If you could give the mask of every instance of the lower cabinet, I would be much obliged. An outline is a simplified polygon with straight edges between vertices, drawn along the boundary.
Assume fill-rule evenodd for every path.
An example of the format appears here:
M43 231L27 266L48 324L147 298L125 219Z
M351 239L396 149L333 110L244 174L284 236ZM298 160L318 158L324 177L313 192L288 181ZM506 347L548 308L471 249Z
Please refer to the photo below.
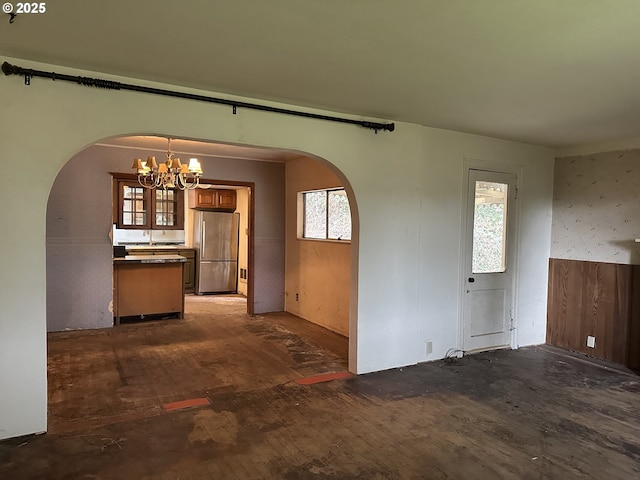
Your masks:
M179 313L179 319L184 317L184 291L182 279L184 262L158 263L143 263L133 260L115 260L114 265L114 316L115 324L119 325L121 317L170 313Z
M184 264L184 283L185 293L194 293L196 285L196 249L186 249L184 250L179 250L177 254L186 258L187 260Z
M127 251L127 255L167 255L176 254L184 257L187 259L184 265L184 293L195 293L196 271L196 249L192 248L164 249L152 248L154 249L138 249Z

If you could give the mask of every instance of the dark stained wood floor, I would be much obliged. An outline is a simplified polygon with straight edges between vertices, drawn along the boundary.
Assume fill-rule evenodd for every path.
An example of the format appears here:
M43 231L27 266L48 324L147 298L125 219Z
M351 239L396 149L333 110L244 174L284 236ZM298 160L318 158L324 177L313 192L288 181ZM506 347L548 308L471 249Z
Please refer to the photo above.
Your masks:
M237 297L190 297L185 320L166 320L121 326L115 329L51 334L49 340L49 434L0 442L0 478L14 479L446 479L640 479L640 377L627 370L548 347L498 351L469 356L452 363L441 361L307 386L296 384L297 379L346 369L347 339L285 314L247 317L242 299ZM206 399L208 405L168 411L165 404L190 399Z

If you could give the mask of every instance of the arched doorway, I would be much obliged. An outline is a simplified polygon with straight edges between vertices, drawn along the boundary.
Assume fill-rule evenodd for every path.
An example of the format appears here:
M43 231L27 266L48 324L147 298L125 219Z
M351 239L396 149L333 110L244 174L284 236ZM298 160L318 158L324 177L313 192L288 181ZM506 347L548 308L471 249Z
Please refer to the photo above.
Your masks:
M84 149L67 162L57 176L49 196L47 226L48 298L56 303L49 302L47 314L48 331L107 327L111 325L110 304L112 225L113 218L111 174L115 172L130 173L131 158L150 152L161 153L165 147L166 137L130 136L104 140ZM283 294L285 290L283 269L274 272L274 262L284 262L284 258L273 258L286 242L294 243L296 236L296 195L299 191L343 186L349 200L354 226L354 243L357 239L357 208L352 189L342 174L325 160L298 152L183 140L175 150L190 155L203 155L206 183L221 183L227 186L242 186L256 189L250 196L248 234L249 254L260 257L257 264L247 270L248 281L258 274L260 284L269 284L268 292L248 292L248 298L257 296L249 308L249 314L282 310L286 302ZM348 298L341 308L345 321L341 329L331 325L323 325L348 337L349 329L347 311L351 302ZM352 290L356 273L347 271L346 282L339 286L344 291ZM288 218L281 212L281 195L286 196ZM346 256L347 270L353 270L352 253ZM299 172L281 178L283 170ZM302 294L296 284L290 293L296 290ZM284 192L287 181L291 187ZM283 234L286 222L289 230ZM294 162L298 165L295 169L290 167ZM264 263L261 257L270 257ZM262 245L253 247L256 241Z
M107 328L112 325L111 293L112 245L109 233L112 220L111 173L129 170L132 158L140 155L139 150L148 148L147 144L135 144L136 138L126 137L119 139L102 141L85 149L67 162L57 177L50 194L47 219L47 320L50 331ZM287 296L295 289L306 300L317 294L312 290L302 290L300 284L288 287L286 264L288 234L284 232L287 214L269 206L288 202L290 194L294 195L301 187L295 184L290 192L287 188L287 164L300 163L305 169L314 164L315 172L312 176L315 182L322 171L330 180L326 185L315 183L308 184L304 189L311 188L345 186L351 200L354 194L339 172L332 171L326 162L295 152L255 149L248 153L249 147L232 148L224 144L224 156L203 155L203 168L209 182L252 186L251 203L257 204L249 222L253 255L249 270L257 292L250 296L254 313L287 310ZM351 273L354 263L349 252L346 258L346 279L347 303L340 308L345 319L343 335L349 336L350 313L356 310L350 303L349 293L353 280ZM352 200L352 215L357 219L357 210ZM282 264L281 270L274 269L274 264ZM279 228L284 231L281 235L274 234ZM185 144L184 151L194 152ZM69 322L60 324L59 318ZM260 153L269 158L259 158ZM312 322L317 319L305 318Z

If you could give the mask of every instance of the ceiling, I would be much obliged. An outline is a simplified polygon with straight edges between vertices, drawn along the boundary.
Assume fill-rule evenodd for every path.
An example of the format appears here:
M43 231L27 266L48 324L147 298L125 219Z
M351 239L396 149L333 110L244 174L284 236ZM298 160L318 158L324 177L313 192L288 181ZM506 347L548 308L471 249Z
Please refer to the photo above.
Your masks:
M302 154L290 151L260 147L242 146L198 141L178 138L171 138L171 152L178 158L183 157L181 161L186 161L188 156L199 156L203 155L230 159L284 163L290 160L300 158ZM127 136L107 139L97 144L118 148L125 148L139 150L142 159L155 152L157 158L164 160L168 149L168 138L156 136Z
M189 0L170 2L151 0L60 0L45 2L47 13L18 15L11 25L7 15L0 23L0 55L87 69L94 71L312 107L388 121L407 122L554 147L570 147L611 141L637 136L640 129L640 3L636 0L231 0Z

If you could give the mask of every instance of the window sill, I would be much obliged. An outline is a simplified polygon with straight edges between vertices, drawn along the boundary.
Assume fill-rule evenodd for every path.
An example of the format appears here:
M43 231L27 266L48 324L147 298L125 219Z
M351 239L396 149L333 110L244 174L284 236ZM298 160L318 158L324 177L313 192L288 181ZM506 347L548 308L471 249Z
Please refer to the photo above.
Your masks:
M297 240L304 241L318 242L331 243L340 244L344 244L348 245L351 244L351 240L326 239L304 238L306 237L297 237Z

